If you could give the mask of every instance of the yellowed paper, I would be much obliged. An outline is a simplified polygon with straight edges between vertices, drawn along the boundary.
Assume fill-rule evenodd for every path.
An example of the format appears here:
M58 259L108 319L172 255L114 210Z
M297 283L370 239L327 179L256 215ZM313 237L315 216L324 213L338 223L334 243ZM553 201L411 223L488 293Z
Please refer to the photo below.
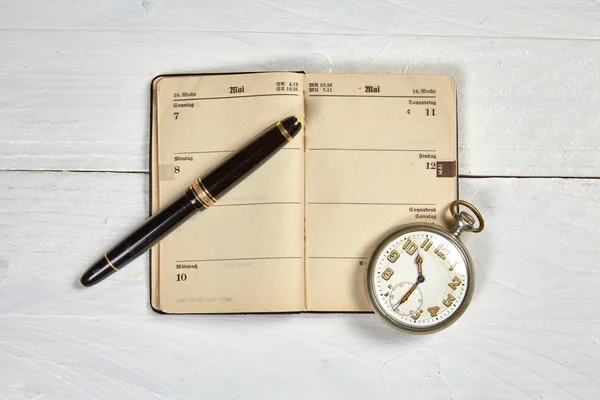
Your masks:
M447 165L456 165L456 97L454 80L444 76L410 75L323 75L307 75L305 80L307 153L305 178L306 190L306 305L307 310L334 311L369 311L364 289L364 272L370 253L385 233L407 222L444 222L449 204L457 195L457 176L438 177L438 173L447 171Z
M209 209L196 215L152 250L152 305L165 312L184 313L312 311L369 311L364 291L364 271L372 250L385 234L405 223L432 222L443 224L448 217L447 207L457 196L456 157L456 94L454 81L448 77L431 75L307 75L289 73L189 76L166 77L155 81L156 103L153 107L153 211L166 205L193 181L270 124L289 115L303 117L305 130L263 166Z
M154 252L159 271L156 280L159 292L157 309L170 313L257 312L294 311L304 308L304 214L303 197L304 161L303 132L212 207L195 215L162 241ZM295 114L303 120L303 75L290 73L269 73L265 74L167 77L156 83L158 109L156 143L157 207L163 207L185 190L193 180L207 172L224 158L276 121Z

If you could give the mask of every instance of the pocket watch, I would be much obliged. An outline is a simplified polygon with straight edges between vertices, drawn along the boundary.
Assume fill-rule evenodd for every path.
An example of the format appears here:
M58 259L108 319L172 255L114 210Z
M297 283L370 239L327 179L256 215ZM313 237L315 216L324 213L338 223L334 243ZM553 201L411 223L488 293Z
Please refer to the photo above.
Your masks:
M465 231L480 232L484 229L484 221L479 211L470 203L457 199L450 205L450 211L455 220L452 230L432 223L419 223L404 225L384 239L372 254L366 272L366 284L367 296L375 313L388 324L401 330L413 333L432 333L448 327L462 315L468 306L473 293L474 283L473 263L467 250L460 239L461 233ZM472 212L457 211L461 204Z

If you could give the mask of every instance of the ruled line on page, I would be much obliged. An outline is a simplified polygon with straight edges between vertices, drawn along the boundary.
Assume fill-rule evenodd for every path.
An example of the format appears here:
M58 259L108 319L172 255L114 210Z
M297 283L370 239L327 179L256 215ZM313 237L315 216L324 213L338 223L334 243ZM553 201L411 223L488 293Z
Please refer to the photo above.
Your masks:
M305 258L312 259L351 259L364 260L369 258L367 257L349 257L331 256L311 256Z
M200 259L180 260L176 260L175 263L194 262L211 262L234 261L257 260L269 260L292 259L302 259L305 257L299 256L292 257L265 257L243 258L235 258L213 259Z
M222 207L241 206L245 206L266 205L302 205L302 202L296 201L298 202L285 201L281 201L283 202L267 202L247 203L225 204L221 204L217 203L212 207Z
M308 151L364 151L369 152L367 151L378 152L436 152L436 149L384 149L362 148L308 148Z
M346 97L367 98L420 98L435 99L437 96L425 96L403 95L345 95L323 94L310 94L309 92L309 97L338 97L342 98Z
M173 99L174 102L191 101L213 100L228 99L244 98L261 97L284 96L299 96L299 93L274 93L270 94L262 94L248 95L232 96L210 97L183 98Z
M234 149L236 150L216 150L196 151L175 152L174 151L173 155L196 154L200 154L219 153L232 153L238 149ZM281 149L280 150L280 151L289 150L300 150L300 148L298 147L285 147Z
M378 205L389 206L387 205L394 206L437 206L437 204L431 203L397 203L393 202L389 203L385 202L331 202L307 202L308 205Z

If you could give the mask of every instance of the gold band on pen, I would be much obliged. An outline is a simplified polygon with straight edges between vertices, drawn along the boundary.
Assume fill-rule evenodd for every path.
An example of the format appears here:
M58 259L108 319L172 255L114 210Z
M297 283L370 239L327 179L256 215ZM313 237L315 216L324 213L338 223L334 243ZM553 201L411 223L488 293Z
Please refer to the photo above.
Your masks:
M276 124L281 133L287 140L287 141L291 141L293 138L289 133L283 126L281 123L282 122L277 121Z
M196 179L190 186L190 188L198 201L206 208L210 207L216 203L216 200L209 192L201 181L200 179Z
M120 268L115 267L115 265L113 265L113 264L109 259L106 252L105 254L104 252L104 257L105 259L112 268L116 271L120 270L118 269Z
M216 203L217 199L210 193L204 184L199 178L198 180L199 184L202 189L210 199L212 202L212 204L211 205L215 203Z

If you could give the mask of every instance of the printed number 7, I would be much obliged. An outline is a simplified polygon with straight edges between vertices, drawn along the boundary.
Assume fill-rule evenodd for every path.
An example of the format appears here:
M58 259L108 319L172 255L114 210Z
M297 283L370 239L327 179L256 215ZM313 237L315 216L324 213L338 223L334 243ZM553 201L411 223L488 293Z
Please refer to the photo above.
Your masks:
M179 114L179 112L174 112L174 117L177 121Z

